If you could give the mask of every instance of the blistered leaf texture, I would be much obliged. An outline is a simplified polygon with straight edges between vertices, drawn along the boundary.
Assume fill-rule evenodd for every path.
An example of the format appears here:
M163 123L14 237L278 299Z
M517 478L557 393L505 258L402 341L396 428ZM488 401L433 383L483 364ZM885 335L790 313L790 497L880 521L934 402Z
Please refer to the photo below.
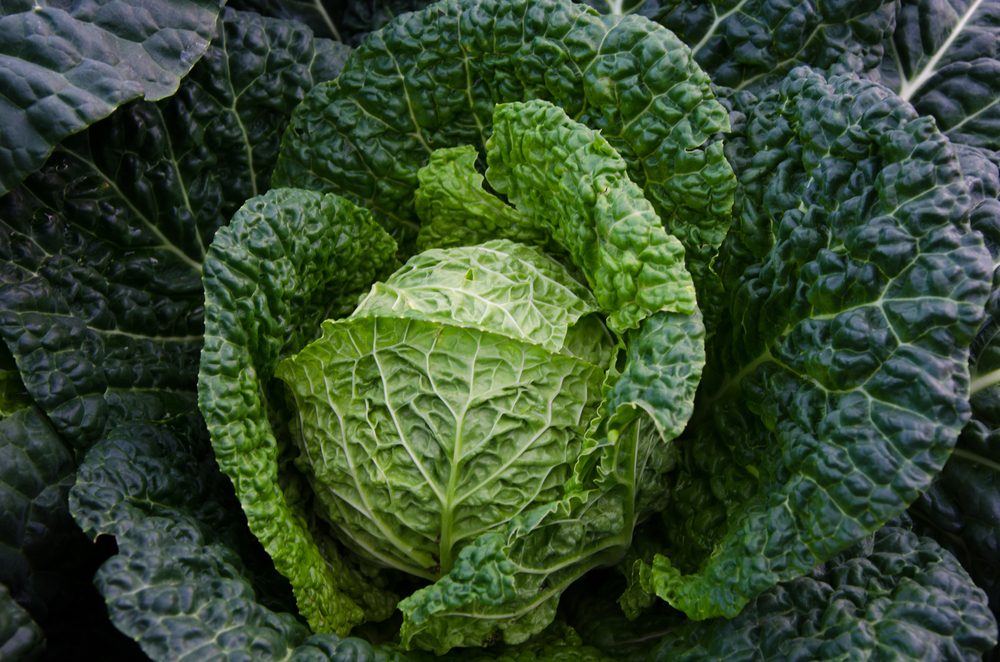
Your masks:
M174 94L180 81L205 52L214 35L221 2L217 0L187 0L181 4L149 1L93 0L71 3L30 0L7 0L0 13L0 89L4 89L0 104L0 196L14 188L25 176L41 167L57 142L107 116L124 103L139 98L158 100Z
M684 263L684 248L678 239L665 232L654 209L628 175L625 162L601 134L569 119L562 109L542 100L498 105L493 114L493 133L487 142L487 180L534 223L546 228L555 242L570 254L574 264L584 273L610 328L617 332L638 327L642 320L657 311L691 314L696 310L694 285Z
M399 603L405 619L400 633L404 645L432 650L440 654L455 646L479 646L498 639L516 644L537 633L553 619L561 591L592 568L616 562L629 544L635 522L645 511L662 506L665 473L674 467L672 442L690 417L704 361L704 327L699 316L660 312L647 320L639 331L630 332L629 350L624 367L602 405L604 410L597 437L589 439L562 498L516 516L504 530L482 536L461 551L450 573L436 583L418 591Z
M384 281L374 284L352 314L351 318L392 317L415 319L474 329L537 345L552 353L572 352L577 346L566 347L572 335L580 334L576 327L582 318L598 310L590 292L572 276L564 266L536 249L506 240L493 240L474 246L428 250L409 259L404 266ZM584 358L599 366L606 366L610 357L610 335L601 333L597 324L597 338L590 338L594 351ZM605 346L603 357L599 351L602 340ZM591 333L595 327L587 324L586 332Z
M996 624L981 589L976 587L955 557L931 539L922 538L905 529L889 525L859 545L830 560L808 576L776 586L752 601L736 618L687 623L672 630L655 649L649 659L662 661L716 659L749 660L788 659L833 660L882 656L888 651L904 659L978 660L996 644Z
M1000 270L995 270L992 291L986 307L986 317L971 347L970 365L972 417L963 429L955 450L934 484L911 509L914 520L959 558L977 584L987 592L994 614L1000 614ZM982 233L995 262L1000 254L1000 171L981 149L959 145L963 168L967 175L975 206L972 215L972 227Z
M206 421L219 466L231 478L252 530L273 559L277 570L290 580L300 610L314 631L344 633L365 617L361 604L383 619L392 608L392 599L346 569L333 547L311 533L305 505L283 472L286 439L279 428L277 437L269 419L269 385L281 355L298 351L315 335L322 321L356 301L357 295L394 266L395 242L372 221L370 214L339 197L291 189L276 189L248 201L214 238L204 269L206 326L199 378L199 404Z
M493 239L504 238L524 243L541 245L546 243L548 238L545 228L532 223L496 196L483 189L483 175L476 170L477 150L469 144L457 147L437 149L432 152L428 164L418 171L419 186L415 192L416 213L421 223L416 242L417 250L477 244Z
M735 230L721 252L720 267L726 287L726 313L710 349L701 398L666 515L673 548L654 562L652 584L659 595L695 619L736 615L753 596L778 582L799 576L877 529L926 490L943 465L969 415L968 348L980 325L992 275L992 259L968 224L972 203L955 151L933 124L883 87L848 76L829 79L802 67L762 98L744 97L737 105L745 120L729 144L742 187Z
M803 64L837 73L872 71L880 65L884 54L884 42L893 32L898 3L890 0L863 0L859 2L788 2L784 0L714 0L710 2L693 2L686 0L653 1L643 5L639 11L673 31L692 48L697 61L706 71L716 85L737 89L761 89L777 81L794 67Z
M0 334L16 359L26 388L67 440L81 448L89 447L107 427L122 419L162 420L192 409L203 322L200 262L212 237L245 199L267 188L280 137L292 108L314 83L334 76L344 54L325 42L315 42L304 26L227 11L219 24L219 37L173 97L159 103L137 102L60 145L46 167L0 201Z
M37 409L26 406L0 422L0 510L4 518L0 536L0 582L9 588L14 598L38 617L47 615L50 605L66 599L67 587L60 586L59 565L67 565L63 555L79 551L83 540L70 518L65 499L73 482L74 459L70 451Z
M1000 4L992 0L903 0L898 11L896 30L886 44L886 56L874 77L896 91L921 113L933 116L941 129L952 141L994 150L1000 149Z
M138 642L146 654L154 660L194 660L244 655L250 650L264 659L282 659L310 633L294 615L269 608L259 590L266 583L249 563L261 551L245 527L226 479L217 471L204 440L198 436L180 436L154 425L134 423L117 427L87 453L70 496L70 506L77 522L89 536L114 535L119 552L104 563L93 580L106 599L111 620L121 631Z
M523 510L559 499L582 446L583 435L597 409L614 344L606 332L584 359L562 349L567 336L580 317L594 311L589 293L558 263L532 248L501 239L477 246L432 250L418 255L383 282L377 283L349 319L323 322L323 336L278 366L276 373L294 396L304 464L308 464L312 488L327 515L361 553L380 563L432 580L449 571L459 550L480 535L499 528Z
M590 8L554 0L482 1L450 0L395 19L353 51L342 75L332 83L317 87L298 110L283 145L275 180L278 184L339 193L372 210L380 222L408 245L417 230L414 196L420 170L435 149L470 144L481 153L492 128L494 104L543 98L563 108L569 117L598 131L626 161L629 177L640 187L670 232L683 243L695 279L708 278L708 263L727 230L735 181L716 134L728 127L728 114L713 97L708 77L697 67L688 49L667 30L637 17L600 17Z

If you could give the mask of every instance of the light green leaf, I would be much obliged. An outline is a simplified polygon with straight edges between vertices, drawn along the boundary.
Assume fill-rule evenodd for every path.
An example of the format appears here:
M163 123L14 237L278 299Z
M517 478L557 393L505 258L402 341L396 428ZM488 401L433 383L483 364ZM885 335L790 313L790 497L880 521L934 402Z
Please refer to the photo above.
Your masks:
M559 265L533 249L501 240L481 246L429 251L418 256L374 290L350 319L324 322L322 337L279 365L275 373L295 397L302 456L301 464L328 519L346 534L341 538L374 561L432 580L449 571L460 549L488 531L500 529L521 511L559 499L581 449L584 432L597 410L613 343L606 334L598 365L560 351L568 327L589 308L573 291L581 289ZM546 320L537 312L558 308L568 303L561 319ZM498 320L496 333L488 330L494 318ZM502 265L512 267L501 276Z
M542 245L548 238L543 228L532 224L511 207L483 189L483 177L476 169L475 165L478 155L474 146L466 145L439 149L432 152L429 163L418 171L419 186L415 192L415 208L421 224L416 241L417 250L423 251L429 248L478 244L491 239L505 238L524 243Z
M671 468L674 452L670 444L690 415L704 360L704 330L699 317L661 312L649 319L628 343L629 351L624 369L602 406L609 421L601 430L600 442L590 439L563 498L519 515L502 531L484 535L462 550L451 572L436 583L418 591L399 603L404 616L401 634L403 644L443 652L454 646L476 646L502 638L507 643L523 642L553 619L560 594L569 584L594 567L612 564L621 557L630 541L637 518L663 500L663 473ZM660 413L655 409L668 401L669 405Z
M562 265L535 249L505 240L494 240L476 246L429 250L415 256L383 282L376 283L369 294L359 303L351 317L396 317L422 320L477 329L538 345L553 353L562 352L572 336L581 334L577 328L582 318L597 311L596 304L589 290L574 279ZM609 347L612 341L605 330L602 334L599 323L597 338L590 337L593 345ZM606 350L603 356L587 356L594 365L607 366L609 356ZM588 333L595 328L587 324Z
M618 332L637 327L641 321L653 313L664 311L690 314L696 310L694 285L683 261L684 249L678 240L665 232L653 208L627 174L626 163L600 133L571 120L562 109L547 102L535 101L497 105L495 110L493 132L486 145L488 169L486 175L492 186L509 198L523 215L549 232L556 243L565 248L586 278L612 330Z
M111 114L118 106L140 97L155 101L170 96L204 52L214 34L220 6L219 0L187 0L182 3L165 3L154 0L87 0L68 4L43 0L6 0L0 13L0 86L4 91L0 101L0 196L13 189L28 174L40 168L56 144L68 136Z
M303 487L288 458L295 455L280 426L272 428L270 382L281 355L295 352L314 336L322 320L354 302L359 293L394 264L395 244L363 210L336 196L289 189L277 189L246 202L227 227L217 233L205 262L205 341L199 378L199 405L207 424L220 468L232 479L253 533L260 539L278 569L291 582L300 611L315 631L345 633L367 615L377 620L390 614L395 599L353 572L339 557L331 541L320 539L311 528Z

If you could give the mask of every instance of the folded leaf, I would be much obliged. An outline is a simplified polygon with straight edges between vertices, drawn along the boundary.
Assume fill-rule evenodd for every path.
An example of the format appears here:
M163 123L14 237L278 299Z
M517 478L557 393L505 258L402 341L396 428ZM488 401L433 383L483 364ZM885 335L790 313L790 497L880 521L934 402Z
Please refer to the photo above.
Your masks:
M665 232L652 205L628 176L625 162L601 134L569 119L561 108L539 100L498 105L493 116L493 133L486 143L487 179L496 190L506 195L522 215L532 223L545 228L555 242L570 254L572 261L585 276L602 311L606 313L608 326L617 332L638 327L642 319L661 311L691 314L697 309L693 282L683 262L684 249L679 240Z
M117 427L88 452L70 496L70 505L78 524L91 536L114 535L119 551L100 568L94 581L105 597L113 624L136 641L153 660L201 659L244 654L249 649L270 660L285 657L310 634L297 617L282 610L288 589L254 567L263 556L257 543L247 531L229 485L215 467L204 439L196 434L178 435L161 427L135 423ZM260 591L270 584L277 588L270 597Z
M429 163L418 171L419 186L415 192L415 208L421 223L415 246L420 251L435 247L472 245L493 239L503 238L524 243L540 245L545 244L548 238L545 228L532 224L514 209L495 196L483 189L483 175L476 170L477 150L469 144L456 147L438 149L431 153Z
M300 349L315 333L323 320L351 305L364 288L394 265L395 244L364 210L336 196L291 189L277 189L248 201L216 236L205 263L206 331L199 378L199 404L207 424L220 468L232 479L252 530L275 561L275 566L291 583L301 612L315 631L345 633L364 618L365 609L376 621L391 613L395 599L374 587L368 590L365 579L352 574L340 559L332 542L320 539L311 531L301 479L286 460L293 451L277 419L270 421L270 382L280 358Z

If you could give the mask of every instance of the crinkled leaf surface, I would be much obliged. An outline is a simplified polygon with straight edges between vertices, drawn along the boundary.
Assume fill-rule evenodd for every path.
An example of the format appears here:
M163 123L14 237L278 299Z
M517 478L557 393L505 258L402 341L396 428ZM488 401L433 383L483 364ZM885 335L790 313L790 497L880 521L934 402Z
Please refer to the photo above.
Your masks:
M199 405L207 423L219 465L233 482L252 531L270 554L279 572L290 579L299 609L315 632L345 632L364 618L364 609L382 619L392 610L393 598L354 574L342 563L334 547L310 530L309 505L285 460L291 449L280 425L275 431L269 418L270 382L280 357L300 350L317 332L322 321L352 304L363 290L394 266L395 242L375 224L368 212L339 197L292 189L277 189L248 201L215 237L204 266L206 328L199 380Z
M711 94L710 83L681 42L669 32L637 17L601 17L588 8L555 0L489 0L482 2L451 0L396 19L355 49L338 80L316 88L299 108L284 142L275 178L276 183L345 195L368 209L406 245L417 231L414 201L418 170L425 165L434 149L470 144L480 151L491 131L494 104L542 98L562 107L571 118L596 130L623 156L631 179L639 185L668 229L685 247L691 272L708 279L708 262L728 228L734 181L716 134L728 126L726 112Z
M554 241L569 253L573 262L585 276L602 311L606 313L608 326L617 333L637 327L648 315L662 311L692 314L696 309L694 285L684 263L684 248L675 237L665 232L654 209L628 175L625 162L601 134L569 119L562 109L542 100L497 105L493 118L493 132L486 145L488 182L498 191L506 195L523 215L548 230Z
M373 662L417 661L429 658L354 638L341 638L331 634L311 634L297 617L288 612L281 590L258 563L262 552L246 526L227 480L216 470L204 439L196 433L183 436L159 426L133 423L118 427L88 451L70 498L74 515L90 536L111 535L116 537L119 551L100 570L95 581L108 599L109 612L116 625L139 642L144 653L156 661L195 660L252 654L263 659L289 659L299 661L355 660ZM604 659L597 650L582 645L578 637L568 635L557 640L545 637L523 650L501 649L491 654L463 656L468 660ZM23 644L32 631L22 628L18 644ZM0 606L0 625L4 625L7 610ZM0 585L0 605L5 593Z
M0 582L7 586L16 600L33 613L36 619L45 619L50 608L67 599L67 592L80 586L62 586L69 581L59 575L60 566L68 565L66 555L78 554L86 542L74 525L68 511L66 497L73 480L75 464L72 454L39 411L27 406L0 421L0 512L4 513L0 532Z
M138 97L156 101L175 93L179 83L206 50L215 33L220 0L188 0L176 3L150 1L92 0L71 3L30 0L6 0L0 13L0 86L4 91L0 104L0 195L12 190L28 174L40 168L57 143L112 113L119 106Z
M885 88L851 77L825 78L802 67L760 100L745 96L738 105L746 119L732 140L730 154L742 185L737 225L721 256L728 310L712 345L698 409L665 516L673 548L654 562L652 584L659 595L695 619L735 615L755 595L778 582L799 576L877 529L927 489L943 465L969 415L968 347L981 321L993 265L979 235L969 230L971 199L954 150L930 118L922 118Z
M303 460L308 463L311 485L330 520L346 533L343 539L376 561L431 580L450 570L457 551L480 535L499 528L523 510L559 499L580 451L585 430L595 414L614 345L607 333L596 364L561 350L569 327L588 307L573 291L582 289L561 266L534 249L500 240L480 246L430 251L417 256L384 283L379 283L348 320L324 322L322 337L279 366L276 374L295 396ZM565 309L548 321L538 310Z
M121 631L138 641L144 652L155 660L197 660L253 653L263 659L285 659L310 633L296 616L281 610L287 601L259 592L273 582L254 565L263 555L256 540L247 531L227 480L217 471L205 440L197 434L181 436L160 427L132 422L115 429L88 452L69 500L76 521L90 536L109 535L116 537L118 552L99 569L95 581L107 601L110 618ZM274 591L276 597L288 591L287 585Z
M227 11L220 23L219 37L173 97L159 103L137 102L60 145L46 167L0 201L0 334L12 351L28 391L70 443L86 449L108 425L122 419L158 420L192 409L202 329L201 261L214 233L246 198L268 187L280 136L291 108L314 83L334 76L344 54L330 43L313 41L308 30L300 25Z
M421 222L416 242L416 249L422 251L430 248L478 244L491 239L504 238L530 244L545 244L548 238L545 228L532 223L496 196L483 189L484 176L476 170L477 150L471 144L456 147L437 149L432 152L428 164L418 171L419 186L415 192L416 213Z
M382 27L391 19L399 14L420 9L431 3L427 0L366 0L362 2L337 2L333 0L234 0L227 3L230 7L254 11L266 15L305 22L318 36L329 37L353 46L357 45L365 35Z
M775 82L796 66L804 64L838 73L872 71L881 64L885 41L893 32L898 4L895 0L863 0L859 2L788 2L784 0L714 0L710 2L694 2L687 0L654 1L643 4L638 11L669 28L691 47L699 64L704 68L716 85L739 89L760 89Z
M833 660L876 657L890 653L906 659L978 660L996 644L996 624L981 589L977 588L954 556L929 538L922 538L905 529L889 526L805 576L774 587L756 598L733 620L715 619L697 623L688 622L671 630L647 658L662 661L718 659L737 660L788 659Z
M405 618L401 632L403 644L444 652L456 645L475 646L500 639L511 644L524 641L552 620L561 591L590 569L617 561L630 541L635 520L646 508L662 499L662 476L671 468L673 452L669 442L680 433L689 418L704 361L704 329L699 316L660 313L647 320L640 330L629 332L627 364L604 403L606 424L601 430L601 443L590 441L563 498L515 517L504 531L484 535L461 551L451 572L436 583L418 591L399 603Z
M415 256L383 282L376 283L355 309L352 318L392 317L421 320L474 329L537 345L550 352L558 353L575 349L567 346L581 319L597 310L592 294L570 274L566 268L537 249L505 240L494 240L474 246L429 250ZM605 355L588 357L595 365L606 366L609 361L610 336L604 333ZM602 342L599 336L593 344Z
M886 44L886 56L877 74L877 79L895 90L921 113L935 117L939 128L954 141L994 150L1000 149L1000 5L992 0L902 0L898 13L896 30Z
M970 363L972 418L963 430L954 453L933 486L920 499L911 510L916 521L959 557L979 586L987 591L994 614L1000 614L1000 431L1000 316L1000 269L994 272L994 287L986 306L987 316L971 348ZM973 228L982 232L995 262L1000 256L1000 174L997 164L978 148L959 146L963 164L976 204L972 216Z

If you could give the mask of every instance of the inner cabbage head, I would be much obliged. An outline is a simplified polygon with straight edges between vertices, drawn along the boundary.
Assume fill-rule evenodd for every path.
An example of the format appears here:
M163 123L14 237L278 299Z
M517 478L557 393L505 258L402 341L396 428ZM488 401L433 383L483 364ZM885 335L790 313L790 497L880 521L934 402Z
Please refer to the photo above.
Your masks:
M560 264L537 249L505 240L495 240L475 246L428 250L413 257L386 281L375 284L350 318L324 322L321 337L279 365L276 374L287 385L296 406L300 470L309 478L322 516L345 534L338 537L368 559L432 580L448 572L459 550L484 532L500 527L526 509L559 499L581 449L584 434L601 401L602 385L617 346L598 315L592 295Z

